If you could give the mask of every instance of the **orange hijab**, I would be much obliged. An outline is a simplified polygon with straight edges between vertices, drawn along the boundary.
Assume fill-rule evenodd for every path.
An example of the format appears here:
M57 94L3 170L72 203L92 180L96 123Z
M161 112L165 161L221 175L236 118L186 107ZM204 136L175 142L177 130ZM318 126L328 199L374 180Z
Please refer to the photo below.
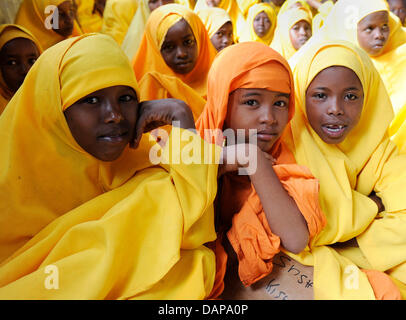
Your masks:
M213 60L217 52L211 43L205 27L199 17L192 11L181 5L175 4L169 4L155 9L151 14L147 22L146 28L137 53L132 63L137 80L140 81L146 73L155 71L166 75L178 77L183 82L196 91L201 97L206 97L206 91L207 75ZM176 74L165 62L160 52L160 48L168 30L177 22L183 18L189 24L196 39L199 55L194 69L186 75Z
M264 44L255 42L245 42L228 47L221 51L215 60L209 74L207 103L203 112L197 121L196 126L202 137L213 140L218 144L222 144L223 140L221 132L227 113L227 109L229 94L238 88L259 88L291 94L289 106L289 121L294 116L294 84L290 68L286 60L274 50ZM251 183L247 183L246 177L233 174L226 174L223 178L223 187L221 191L220 203L233 203L238 202L242 204L240 211L234 214L231 228L226 234L239 260L239 276L244 285L248 286L272 272L272 257L280 251L280 238L272 232L269 226L258 195ZM326 222L324 215L319 207L318 192L318 182L307 168L297 165L293 156L280 138L274 145L271 151L272 156L277 160L277 164L273 167L283 186L295 201L307 222L311 238L323 228ZM222 291L224 286L223 279L225 273L227 256L221 244L222 233L221 226L219 238L215 245L217 260L217 268L216 283L212 293L212 297L218 296ZM216 134L209 135L205 129L218 130Z

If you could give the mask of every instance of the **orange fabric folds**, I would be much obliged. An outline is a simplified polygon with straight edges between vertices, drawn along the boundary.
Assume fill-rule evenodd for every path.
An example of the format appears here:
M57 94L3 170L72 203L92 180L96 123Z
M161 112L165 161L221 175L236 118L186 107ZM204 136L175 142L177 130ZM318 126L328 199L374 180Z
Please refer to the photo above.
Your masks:
M260 88L278 92L289 93L294 97L294 89L291 71L285 59L275 51L262 43L252 42L244 42L227 48L221 51L215 60L209 74L208 87L208 101L196 125L201 135L207 140L215 138L217 144L222 144L222 136L218 133L222 130L227 113L228 98L230 93L239 88ZM248 286L272 272L272 257L281 250L279 237L273 233L268 224L260 199L251 183L246 183L247 177L227 174L223 176L223 186L219 200L222 208L221 203L241 203L241 208L234 213L231 227L227 234L228 239L237 255L239 263L239 275L243 284ZM326 225L325 217L320 208L318 195L319 185L308 168L297 165L292 154L280 139L274 146L270 153L278 162L273 167L283 186L289 194L295 201L307 222L311 239ZM217 248L221 242L216 241L217 273L224 275L226 264L224 260L225 251ZM289 120L294 116L294 98L289 102ZM212 297L218 296L223 284L215 283L216 293L212 292ZM221 277L217 276L216 281L224 281ZM219 226L220 233L223 226ZM246 52L253 53L247 56Z

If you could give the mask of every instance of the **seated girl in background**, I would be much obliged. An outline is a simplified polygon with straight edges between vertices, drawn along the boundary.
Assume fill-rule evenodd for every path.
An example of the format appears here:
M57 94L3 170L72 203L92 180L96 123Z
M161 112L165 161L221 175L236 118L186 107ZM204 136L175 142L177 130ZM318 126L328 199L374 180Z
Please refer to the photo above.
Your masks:
M26 75L36 60L39 56L41 52L40 46L38 42L30 32L21 26L9 24L0 25L0 115L1 115L9 101L24 81Z
M45 50L57 43L73 35L77 35L81 33L78 26L75 22L75 7L72 0L23 0L16 16L15 23L24 27L33 34L40 43L42 50ZM53 11L55 6L57 7L57 12ZM53 18L57 15L58 19Z
M244 33L240 36L239 42L251 41L255 41L270 45L274 35L274 31L277 23L277 17L274 9L269 4L265 3L261 3L255 5L251 7L248 12L248 16L246 22L247 25Z
M218 52L234 43L233 25L231 19L226 11L220 8L215 7L211 7L206 9L202 9L197 12L197 14L202 21L208 33L210 39L213 45Z
M217 190L217 164L221 149L214 145L207 145L199 136L181 128L194 128L193 116L185 104L177 100L172 100L138 103L138 86L128 59L111 37L91 34L64 41L43 53L30 71L24 83L0 119L1 149L0 165L3 171L0 182L0 253L2 262L0 268L0 298L6 299L203 299L211 292L215 274L215 256L202 244L215 239L212 204ZM182 153L185 143L178 138L186 133L195 137L187 146L208 148L215 159L185 164L181 157L177 163L174 157ZM175 120L180 122L180 128L174 127L164 149L142 132ZM151 147L162 151L163 162L152 163L150 157ZM60 278L46 282L50 267L56 269Z
M326 223L325 218L319 207L318 182L307 168L297 165L293 156L281 139L285 127L294 114L294 89L291 71L287 62L277 53L264 44L255 42L245 42L224 49L215 60L209 75L208 90L208 101L196 125L202 137L211 142L213 136L217 144L223 144L223 134L217 135L219 131L226 130L233 134L234 138L226 136L224 143L231 152L224 152L224 161L217 199L216 224L218 239L214 246L217 262L217 278L212 297L218 297L224 289L224 277L231 278L231 282L225 284L225 299L241 297L241 291L248 290L242 287L236 290L236 282L249 286L271 273L273 268L273 258L281 249L298 253L306 248L309 241L316 237ZM237 170L256 163L258 167L247 175L238 175ZM247 149L250 160L245 164L240 161L238 154L243 154ZM243 138L236 142L235 138L242 129ZM234 266L238 267L238 278Z
M404 59L406 52L406 32L397 17L389 11L386 1L382 0L359 0L355 2L348 0L340 0L334 7L328 17L325 21L324 26L320 31L320 37L327 39L340 39L349 41L360 47L369 54L383 81L391 99L395 114L394 118L389 129L390 136L395 140L399 147L405 144L406 130L406 96L405 92L406 82L406 59ZM404 132L398 137L397 132Z
M312 22L310 12L303 8L293 8L278 16L277 25L272 42L270 46L288 60L312 37Z
M404 187L406 180L406 157L398 154L396 146L390 141L387 130L393 118L393 111L389 97L382 81L371 60L365 52L349 42L337 40L319 42L312 38L302 52L289 61L293 69L297 111L284 138L299 164L308 167L320 183L320 205L327 218L327 226L313 239L309 250L297 255L289 255L303 264L314 267L314 299L400 299L399 291L406 282L406 236L404 232L406 225ZM356 285L351 281L356 278Z
M132 63L136 77L140 84L140 101L168 98L175 98L186 102L191 108L195 117L199 116L204 106L207 90L207 76L212 62L217 52L211 43L205 27L199 17L192 11L183 6L176 4L172 4L159 7L150 14L146 28L139 50Z

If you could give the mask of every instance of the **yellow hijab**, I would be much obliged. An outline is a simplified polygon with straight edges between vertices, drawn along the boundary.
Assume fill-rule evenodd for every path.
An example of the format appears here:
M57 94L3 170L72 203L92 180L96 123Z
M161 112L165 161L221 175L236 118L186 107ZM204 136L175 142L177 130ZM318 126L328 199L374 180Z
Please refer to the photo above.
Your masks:
M322 3L320 7L318 9L318 13L313 17L312 24L312 30L313 34L320 30L320 29L323 25L326 18L333 8L335 4L331 1L327 1L323 3Z
M46 14L45 11L47 7L51 5L57 6L67 0L23 0L19 9L16 16L15 23L24 27L28 30L37 38L41 45L41 49L45 50L55 44L65 39L64 37L58 34L54 30L49 30L45 27L45 23L50 13Z
M261 42L269 46L273 38L277 22L276 14L274 9L267 3L260 3L254 5L249 8L248 12L247 21L246 19L247 25L245 31L240 38L239 42L252 41ZM271 27L265 36L259 37L254 30L253 23L257 15L262 12L265 12L269 19L271 23Z
M119 47L115 46L113 40L106 36L91 36L67 41L41 55L27 75L23 84L7 106L0 119L1 150L0 157L0 165L2 172L0 179L0 262L27 241L46 225L59 216L106 191L117 187L127 181L138 169L150 164L145 157L140 157L139 152L129 148L125 150L120 158L112 162L102 162L85 152L76 142L71 134L63 113L64 110L82 97L103 88L116 85L127 85L138 91L138 86L127 59Z
M12 24L5 24L0 26L0 51L5 44L14 39L19 38L25 38L30 40L35 43L35 44L41 54L41 47L37 39L26 29L20 26ZM13 94L10 90L6 84L4 80L1 71L0 73L0 115L1 115Z
M121 45L123 42L129 27L138 7L138 0L108 0L106 4L103 16L103 21L102 26L100 31L101 33L109 35L115 39L117 43Z
M405 283L406 239L405 227L406 223L406 200L403 186L406 182L406 157L398 155L396 148L387 135L387 128L393 117L393 113L389 97L381 79L372 62L364 51L346 41L318 41L312 40L290 62L293 69L297 110L285 137L286 142L294 153L297 163L308 167L320 183L320 201L321 207L327 218L327 225L312 241L308 249L294 257L306 265L314 265L314 293L316 299L373 299L374 295L366 275L354 266L388 272L392 276ZM305 98L307 87L319 72L331 66L344 66L354 71L361 81L364 92L364 105L360 121L343 142L337 145L330 145L323 142L307 121L306 115ZM360 248L334 249L329 244L346 241L356 236ZM386 210L377 216L377 206L368 196L373 190L382 199ZM359 280L357 290L348 285L347 280L349 271Z
M244 15L240 9L236 0L222 0L218 6L220 8L226 10L230 17L232 21L233 25L234 37L237 42L240 36L241 36L246 25ZM197 0L194 11L197 12L203 9L209 8L205 0Z
M228 22L232 22L230 17L228 13L223 9L216 7L207 7L209 8L202 9L196 12L196 13L202 21L208 33L210 40L215 34L224 24Z
M252 6L261 2L260 0L237 0L237 2L241 12L242 12L246 18L249 10Z
M294 48L290 38L290 31L293 26L298 22L302 20L307 21L311 26L312 20L309 11L302 8L294 8L278 14L277 25L275 30L273 40L269 46L281 54L284 58L288 60L296 53L296 49Z
M79 22L81 29L84 33L98 32L102 28L103 18L98 12L93 12L95 0L75 0L77 7L77 18Z
M183 6L176 4L169 4L158 8L153 11L149 17L141 43L137 53L132 63L135 72L136 78L140 81L145 74L154 71L163 74L177 77L194 90L202 97L206 97L207 87L207 75L213 60L217 52L210 40L203 24L199 17L192 11ZM161 46L165 38L167 32L174 24L184 18L190 26L196 40L198 51L198 58L194 69L186 75L175 74L166 64L160 52Z
M310 5L305 1L307 0L286 0L282 5L279 10L278 15L280 14L284 14L287 11L293 9L295 4L298 3L302 6L299 6L310 12L309 13L312 20L313 16L312 11Z
M395 137L397 133L402 126L406 119L406 98L405 94L406 82L406 31L401 25L400 21L394 14L389 11L387 2L383 0L359 0L355 2L348 0L340 0L334 7L325 22L325 28L322 29L324 38L346 39L358 45L357 32L357 25L363 18L372 13L380 11L385 11L389 13L389 19L390 35L383 53L379 56L371 58L373 62L384 82L390 96L395 113L395 117L389 129L389 133L391 137ZM350 20L348 17L348 13L350 9L354 14ZM401 137L395 139L402 146ZM346 21L349 23L342 23Z

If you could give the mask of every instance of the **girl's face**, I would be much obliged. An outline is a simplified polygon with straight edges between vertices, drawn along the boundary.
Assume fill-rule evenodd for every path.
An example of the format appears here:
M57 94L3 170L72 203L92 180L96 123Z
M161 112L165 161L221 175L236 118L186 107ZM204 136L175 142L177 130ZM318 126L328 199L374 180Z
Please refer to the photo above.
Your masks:
M388 0L389 8L390 6L390 11L397 15L401 21L402 25L405 23L406 17L406 2L403 0Z
M306 110L309 123L313 129L325 143L332 144L337 144L342 142L359 121L361 116L363 106L364 96L362 85L357 75L350 68L339 66L333 66L323 70L316 76L308 87L306 93Z
M174 3L174 0L149 0L148 3L149 8L151 12L161 6L164 5L172 3Z
M192 71L197 62L198 54L198 50L196 40L188 23L183 18L169 29L160 50L162 56L165 62L175 73L182 74L186 74Z
M56 28L52 30L64 37L67 37L71 35L73 31L75 15L76 15L75 7L72 1L65 1L59 5L58 8L59 24L57 28Z
M12 92L15 93L24 81L26 75L39 56L39 51L36 45L31 40L23 38L16 38L6 43L0 51L0 68L4 81Z
M298 50L311 38L312 34L312 29L310 25L307 21L303 20L302 20L298 22L289 30L290 39L295 50Z
M389 16L388 12L384 11L379 11L371 14L362 19L358 24L357 31L358 42L361 48L365 50L370 56L378 56L382 53L387 42L389 38L390 33L389 22Z
M63 112L71 132L77 143L87 152L96 158L102 161L113 161L119 158L125 148L129 143L134 133L137 119L138 103L137 97L135 92L131 87L125 86L112 86L94 92L84 97L72 105Z
M212 36L211 41L213 45L216 49L218 52L227 47L233 44L233 27L231 21L227 22Z
M289 116L289 94L271 91L264 89L251 89L239 88L229 95L227 114L225 122L225 129L232 129L236 134L238 129L245 129L245 143L250 142L249 129L257 129L255 134L258 146L263 152L269 152L274 144L280 137L284 129L288 122Z
M269 18L267 14L264 12L260 12L254 19L253 23L253 27L255 32L259 37L263 37L267 34L270 29L272 25L272 23Z

